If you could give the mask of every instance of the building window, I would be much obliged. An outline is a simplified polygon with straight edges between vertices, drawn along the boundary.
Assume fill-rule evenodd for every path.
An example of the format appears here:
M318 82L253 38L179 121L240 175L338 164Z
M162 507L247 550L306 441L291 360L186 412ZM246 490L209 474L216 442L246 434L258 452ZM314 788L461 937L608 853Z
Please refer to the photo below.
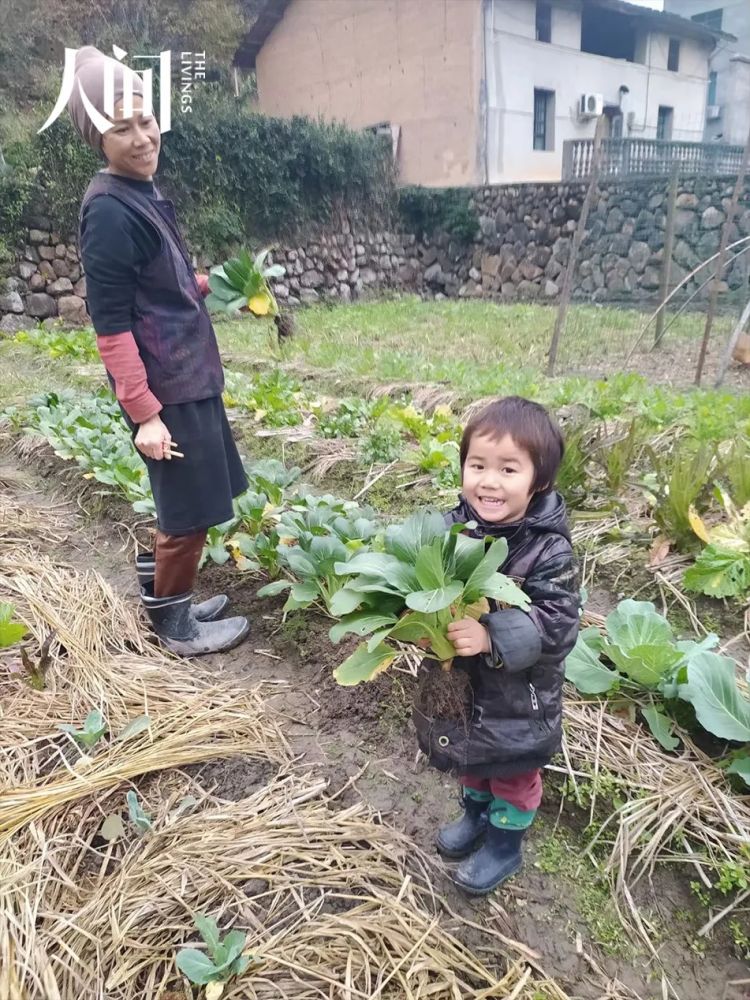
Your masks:
M711 71L709 74L708 88L707 103L709 105L717 105L717 82L718 76L717 71Z
M536 7L536 40L540 42L551 43L551 25L552 11L551 4L542 0L537 0Z
M696 22L711 30L718 31L722 31L723 19L723 8L718 8L693 15L691 19Z
M680 49L680 42L676 39L669 39L669 45L667 67L669 71L676 72L679 70Z
M554 124L555 92L546 90L534 89L533 150L544 150L549 151L554 150Z
M668 106L659 106L658 113L656 139L663 141L671 141L673 129L673 108Z

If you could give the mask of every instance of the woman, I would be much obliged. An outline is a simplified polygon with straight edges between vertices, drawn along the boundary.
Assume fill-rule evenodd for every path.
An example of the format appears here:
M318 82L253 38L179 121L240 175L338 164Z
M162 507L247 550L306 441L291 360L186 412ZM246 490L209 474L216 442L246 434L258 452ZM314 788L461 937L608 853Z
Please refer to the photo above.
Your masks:
M106 167L94 176L83 198L80 216L80 250L86 277L89 310L97 336L97 346L137 448L146 462L157 512L155 553L137 557L143 605L162 644L178 655L191 656L228 650L246 638L250 627L245 617L219 619L229 602L223 594L194 606L192 592L208 528L232 517L232 499L247 489L247 480L222 406L223 372L213 327L202 298L208 291L208 276L195 274L176 222L173 204L162 198L152 179L158 167L161 131L149 109L144 109L142 81L136 73L90 46L77 52L75 82L68 106L73 123L82 138L105 157ZM99 113L105 115L105 69L114 70L114 115L111 128L102 134L90 119L81 91ZM123 96L132 82L132 110L126 110Z

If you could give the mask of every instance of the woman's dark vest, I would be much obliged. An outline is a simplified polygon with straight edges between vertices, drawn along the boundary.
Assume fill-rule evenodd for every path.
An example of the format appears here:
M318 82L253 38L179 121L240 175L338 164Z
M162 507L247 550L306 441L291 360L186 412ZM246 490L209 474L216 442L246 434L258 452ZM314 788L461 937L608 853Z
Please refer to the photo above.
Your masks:
M159 235L161 245L156 257L140 271L134 306L132 332L144 364L150 389L163 405L191 402L219 395L224 387L223 372L214 330L194 273L189 254L177 225L173 203L159 196L153 199L125 183L115 175L100 171L92 180L83 198L81 216L92 198L103 195L115 197L149 222Z

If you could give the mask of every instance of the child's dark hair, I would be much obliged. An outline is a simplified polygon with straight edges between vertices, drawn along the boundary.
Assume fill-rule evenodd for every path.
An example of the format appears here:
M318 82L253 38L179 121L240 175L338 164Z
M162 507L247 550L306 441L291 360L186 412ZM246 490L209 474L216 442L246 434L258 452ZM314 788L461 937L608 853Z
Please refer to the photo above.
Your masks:
M530 454L535 470L532 492L541 492L553 487L564 452L564 441L560 429L542 405L518 396L511 396L493 401L471 418L464 429L460 446L460 462L462 471L467 457L472 436L482 435L498 440L507 434L512 438L516 445Z

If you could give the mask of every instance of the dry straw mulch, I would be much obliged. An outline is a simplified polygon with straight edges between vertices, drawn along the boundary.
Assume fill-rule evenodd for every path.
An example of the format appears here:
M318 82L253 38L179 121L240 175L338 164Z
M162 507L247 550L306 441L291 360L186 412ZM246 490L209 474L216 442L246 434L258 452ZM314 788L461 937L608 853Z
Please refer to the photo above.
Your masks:
M199 662L173 660L146 642L134 613L95 572L80 574L27 546L3 547L0 540L0 600L11 601L33 637L25 642L33 655L54 630L46 690L32 691L17 672L17 650L0 654L0 997L12 1000L123 1000L197 997L175 968L177 949L198 944L191 916L197 911L215 916L224 930L234 926L248 932L247 950L258 959L226 992L228 998L433 998L451 1000L490 998L566 1000L566 993L544 975L533 952L495 932L468 924L446 910L431 888L429 863L402 834L383 825L359 803L345 807L292 761L279 724L265 704L262 687L251 690L216 676ZM212 758L241 756L277 773L267 785L237 802L222 802L183 774L182 767ZM59 728L60 723L81 724L93 707L102 710L111 734L85 756ZM125 794L134 786L154 829L142 835L126 820ZM148 714L151 727L125 743L115 739L122 726L140 714ZM110 844L100 836L103 819L118 812L125 822L125 835ZM188 791L196 801L184 814L176 806Z
M205 796L194 813L172 821L168 811L177 793L154 815L154 832L140 837L132 832L113 848L92 846L92 833L100 823L99 805L91 797L82 803L74 821L64 822L59 814L43 840L31 827L10 847L16 870L0 889L0 963L22 998L43 995L50 1000L104 996L111 1000L190 997L173 963L180 946L202 946L192 922L192 912L211 913L224 930L234 926L247 932L246 953L256 958L248 973L227 988L227 998L392 998L531 998L540 992L551 1000L565 1000L566 994L534 967L527 954L498 973L496 963L508 944L499 934L472 927L473 939L462 941L460 920L441 913L429 885L428 865L405 836L376 822L362 804L342 808L325 795L325 782L283 774L251 796L231 804Z

